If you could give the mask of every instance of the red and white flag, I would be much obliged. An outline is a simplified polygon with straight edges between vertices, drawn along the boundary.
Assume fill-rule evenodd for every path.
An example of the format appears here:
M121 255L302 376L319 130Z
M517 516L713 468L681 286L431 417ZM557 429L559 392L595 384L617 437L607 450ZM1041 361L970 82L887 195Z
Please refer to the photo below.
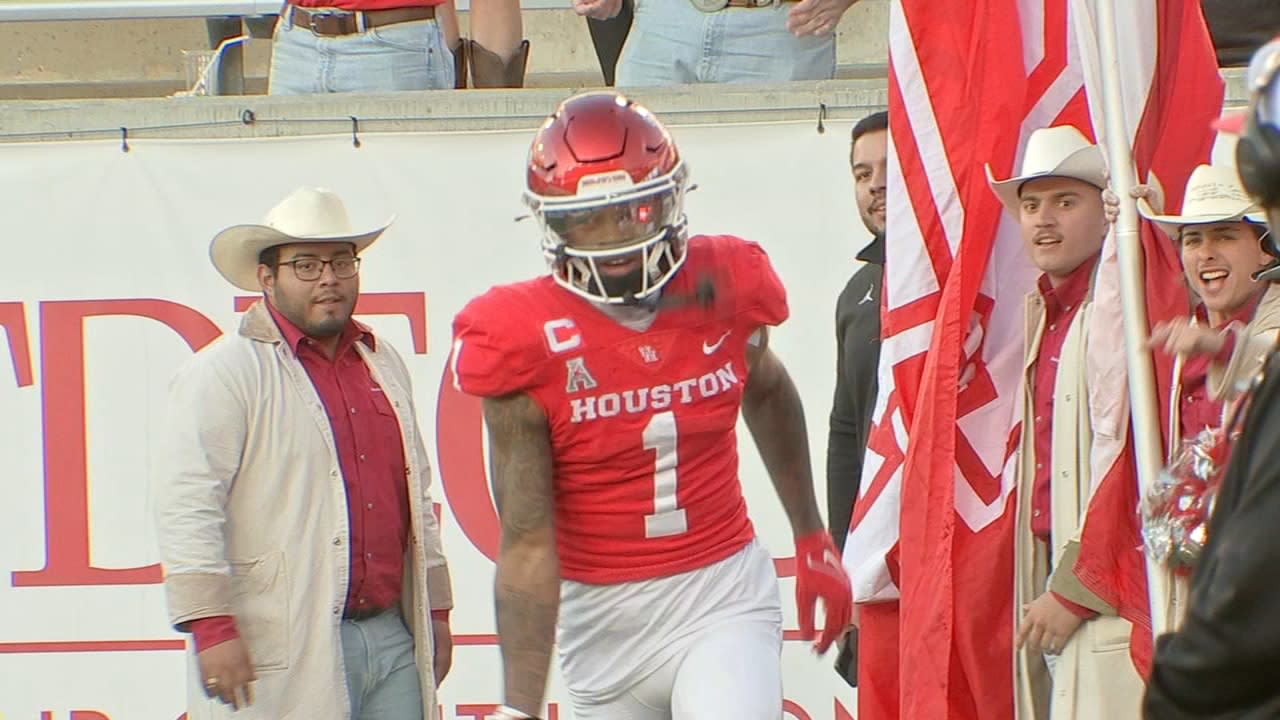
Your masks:
M1196 165L1209 162L1214 136L1209 124L1221 114L1224 87L1217 66L1216 55L1198 0L1128 0L1116 3L1117 26L1126 29L1120 36L1119 78L1125 125L1139 181L1162 188L1167 210L1181 207L1185 183ZM1087 587L1135 625L1130 652L1144 677L1150 670L1152 634L1145 560L1142 552L1126 367L1122 344L1093 344L1088 366L1091 422L1094 434L1091 464L1095 488L1084 528L1076 574ZM1190 312L1177 247L1150 222L1141 221L1140 234L1145 260L1143 278L1149 326ZM1119 337L1123 321L1114 235L1106 243L1095 288L1090 337ZM1089 94L1100 98L1102 67L1098 67L1093 0L1072 0ZM1162 431L1168 428L1173 359L1158 352L1154 358L1159 417L1151 417L1147 408L1133 414L1132 423L1150 423ZM1095 127L1105 129L1100 106L1093 104Z
M1087 119L1079 68L1070 63L1066 0L981 0L959 3L906 0L890 4L890 151L887 252L879 398L845 556L859 603L900 600L898 648L875 648L877 636L869 626L861 637L860 659L868 674L901 673L899 698L862 698L862 720L889 718L1007 718L1012 716L1013 485L1021 406L1025 298L1036 279L1016 226L988 186L984 166L1008 177L1019 164L1018 152L1031 132L1074 116ZM900 683L862 682L859 694L875 695Z
M861 653L867 673L898 673L904 678L899 697L863 704L862 718L1007 718L1012 716L1013 485L1021 409L1025 298L1039 276L1026 257L1015 218L1008 216L986 183L985 163L1003 178L1015 174L1025 140L1035 129L1069 123L1094 136L1088 98L1101 96L1092 78L1098 77L1091 0L975 0L963 3L899 0L890 5L890 137L887 246L879 397L845 555L858 603L899 602L900 638L895 648L873 647L877 636L864 632ZM1159 56L1157 41L1174 37L1169 22L1183 29L1199 17L1179 10L1193 1L1135 0L1121 15L1133 19L1120 42L1146 56ZM1150 79L1170 66L1152 61L1119 69L1144 81L1127 80L1126 102L1135 102L1131 126L1158 124L1155 143L1172 131L1163 114L1148 110L1147 94L1167 83ZM1105 597L1137 597L1128 565L1097 568L1097 588L1115 588ZM1135 528L1132 498L1125 518L1123 507L1096 528L1089 547L1096 548ZM1188 142L1160 177L1180 189L1201 146ZM1154 320L1172 305L1158 289ZM1180 285L1164 259L1149 265ZM1123 471L1125 454L1118 451L1104 467ZM1157 147L1147 135L1139 134L1139 150ZM859 693L878 692L879 683L862 684ZM1123 346L1115 347L1123 380ZM1162 160L1148 153L1145 169ZM1189 129L1207 135L1207 123Z

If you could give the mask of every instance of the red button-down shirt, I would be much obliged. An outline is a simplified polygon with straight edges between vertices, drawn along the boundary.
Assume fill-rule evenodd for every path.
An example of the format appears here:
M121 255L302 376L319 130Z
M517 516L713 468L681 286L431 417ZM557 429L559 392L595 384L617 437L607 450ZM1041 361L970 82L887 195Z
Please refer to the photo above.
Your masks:
M268 303L268 307L286 342L307 372L328 414L346 489L349 521L350 572L346 605L348 613L393 607L400 601L409 524L409 509L403 441L393 407L355 348L358 341L373 349L377 340L367 328L353 320L343 329L334 358L330 361L321 347ZM194 621L191 625L198 651L237 636L233 620L225 616Z
M1088 294L1093 272L1098 260L1096 256L1083 263L1055 288L1046 274L1042 275L1038 282L1045 309L1045 325L1033 371L1034 445L1035 473L1032 488L1032 514L1030 524L1033 534L1047 542L1051 532L1051 478L1052 428L1055 384L1060 354L1071 323Z
M404 449L396 412L355 348L357 340L373 350L377 341L367 328L351 320L343 330L334 359L330 360L321 348L273 308L269 308L285 338L312 380L330 419L348 501L351 569L346 609L356 611L391 607L400 601L409 518L409 506Z
M1181 392L1178 401L1181 439L1191 439L1207 428L1216 428L1222 424L1222 402L1211 397L1207 383L1209 367L1215 363L1224 364L1228 363L1235 344L1235 333L1227 333L1223 349L1215 356L1198 355L1187 358L1183 365L1180 378ZM1257 299L1247 304L1225 322L1212 329L1221 330L1234 321L1246 325L1253 316L1257 303ZM1197 311L1198 319L1207 325L1207 317L1202 306Z

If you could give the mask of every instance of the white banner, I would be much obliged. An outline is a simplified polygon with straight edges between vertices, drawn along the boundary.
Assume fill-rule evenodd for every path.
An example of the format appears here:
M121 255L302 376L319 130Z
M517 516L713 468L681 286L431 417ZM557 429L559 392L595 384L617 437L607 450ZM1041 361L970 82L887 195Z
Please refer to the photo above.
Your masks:
M179 362L222 332L235 331L243 301L208 262L207 243L223 226L260 220L270 206L300 185L320 185L343 195L358 227L398 215L393 227L367 254L361 277L366 321L398 347L411 366L423 435L434 440L435 484L458 603L452 618L457 641L453 671L441 691L441 719L478 718L500 700L501 669L494 636L492 587L497 525L487 482L478 403L441 384L453 317L466 301L492 285L545 273L534 222L515 223L530 132L365 136L356 149L349 136L245 141L131 141L129 153L117 142L0 145L0 248L0 480L0 720L174 720L184 712L183 637L168 628L148 498L155 428L168 377ZM793 318L773 336L806 404L819 496L834 370L833 305L867 236L857 220L849 176L847 124L818 135L812 123L680 127L673 130L700 188L687 198L693 231L740 234L767 247L790 294ZM786 713L797 720L851 720L855 694L831 671L831 657L815 658L807 643L791 640L784 646ZM743 426L743 483L759 534L779 558L787 629L795 629L790 530ZM558 676L550 690L547 718L572 718Z

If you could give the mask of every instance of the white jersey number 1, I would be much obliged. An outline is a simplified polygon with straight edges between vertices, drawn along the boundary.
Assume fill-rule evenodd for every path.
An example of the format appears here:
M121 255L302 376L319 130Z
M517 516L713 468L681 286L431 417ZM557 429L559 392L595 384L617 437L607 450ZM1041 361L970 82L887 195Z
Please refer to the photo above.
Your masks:
M685 510L678 507L678 435L674 412L668 411L654 415L643 432L643 445L645 450L655 450L654 477L654 513L645 516L645 535L649 538L665 537L685 533L688 528Z

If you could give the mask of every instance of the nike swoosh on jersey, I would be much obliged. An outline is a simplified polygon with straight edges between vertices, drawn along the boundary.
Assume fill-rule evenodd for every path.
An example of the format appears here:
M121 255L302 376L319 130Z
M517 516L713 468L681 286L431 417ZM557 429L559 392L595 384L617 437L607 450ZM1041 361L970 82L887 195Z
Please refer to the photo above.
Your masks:
M702 349L705 355L710 355L717 351L732 332L731 330L725 332L715 343L709 344L705 341L703 342Z

